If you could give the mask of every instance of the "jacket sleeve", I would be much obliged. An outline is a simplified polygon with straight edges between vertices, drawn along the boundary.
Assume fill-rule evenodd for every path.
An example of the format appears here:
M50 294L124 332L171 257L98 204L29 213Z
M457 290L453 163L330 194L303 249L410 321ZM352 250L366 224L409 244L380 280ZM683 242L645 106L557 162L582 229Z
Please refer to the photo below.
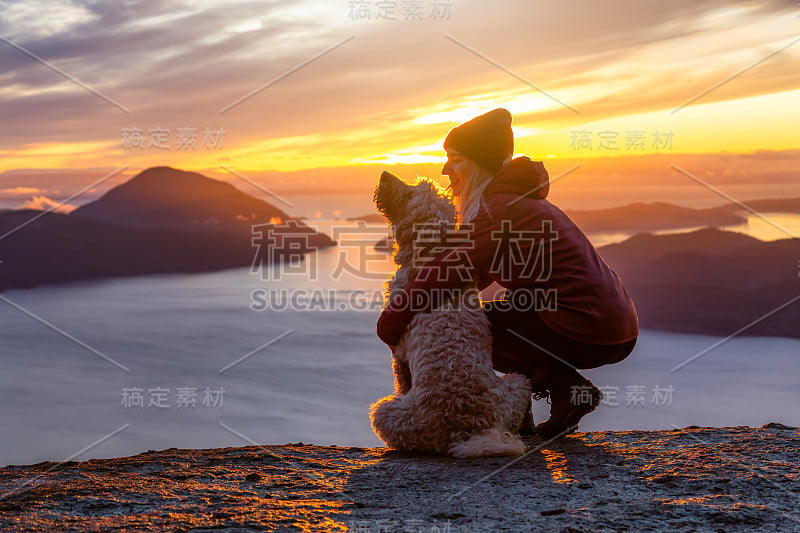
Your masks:
M398 344L408 324L413 318L414 314L410 309L407 298L407 294L403 291L397 291L395 297L390 301L382 312L377 323L377 334L380 339L389 346L394 346Z
M479 281L488 286L484 277L479 275L487 263L492 261L497 245L492 233L497 229L497 225L486 209L482 209L470 225L464 229L465 235L433 258L425 263L423 268L418 268L415 279L404 288L395 292L380 316L377 325L377 335L387 344L396 345L400 340L408 324L418 312L425 311L438 302L438 293L459 288L469 280Z

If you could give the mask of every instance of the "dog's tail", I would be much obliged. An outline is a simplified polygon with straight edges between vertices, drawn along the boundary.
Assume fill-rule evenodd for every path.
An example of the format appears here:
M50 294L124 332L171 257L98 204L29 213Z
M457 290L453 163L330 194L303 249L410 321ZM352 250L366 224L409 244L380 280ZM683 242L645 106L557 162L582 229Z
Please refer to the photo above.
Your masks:
M449 451L449 455L458 458L474 458L494 456L517 456L525 453L526 448L519 436L503 430L493 427L469 438L452 446Z

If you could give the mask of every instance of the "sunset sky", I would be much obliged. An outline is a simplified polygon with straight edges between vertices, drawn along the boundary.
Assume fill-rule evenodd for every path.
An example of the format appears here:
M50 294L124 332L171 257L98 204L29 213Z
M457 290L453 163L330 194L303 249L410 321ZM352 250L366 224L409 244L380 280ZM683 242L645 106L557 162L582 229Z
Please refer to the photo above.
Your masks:
M0 197L7 207L62 200L120 167L126 169L69 203L80 204L151 166L168 165L243 184L237 173L284 196L331 192L370 193L381 170L389 168L408 180L419 174L439 178L444 156L441 143L450 127L498 106L513 112L516 152L546 161L552 177L577 165L581 167L562 186L574 198L607 178L632 188L688 181L670 166L673 162L713 183L764 187L748 195L769 197L782 188L799 197L800 110L800 6L795 0L752 1L682 0L532 1L402 0L382 2L280 0L196 2L165 1L87 2L29 0L0 2ZM162 129L164 149L150 145L158 136ZM133 141L140 128L142 149Z

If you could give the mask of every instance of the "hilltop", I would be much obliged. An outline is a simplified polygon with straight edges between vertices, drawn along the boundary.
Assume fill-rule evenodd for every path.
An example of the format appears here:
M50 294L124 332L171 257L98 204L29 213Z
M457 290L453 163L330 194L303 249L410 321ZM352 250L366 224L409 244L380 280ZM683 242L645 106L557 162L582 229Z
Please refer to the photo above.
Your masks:
M709 208L690 208L664 202L637 202L611 208L583 210L571 209L563 210L584 232L643 232L703 227L724 227L747 223L747 211L738 204L728 203ZM800 213L800 198L786 198L784 199L760 199L743 202L748 208L765 213ZM370 223L385 223L384 217L376 212L346 219L351 221L360 220Z
M762 241L746 235L713 228L706 228L687 233L659 235L645 233L636 235L622 242L601 247L597 250L606 261L621 277L636 306L642 328L726 336L743 328L742 335L800 337L800 265L800 239L783 239L775 241Z
M184 171L165 166L147 168L126 182L111 189L98 199L78 207L69 215L110 223L134 227L158 227L178 229L198 229L203 230L211 228L232 231L249 231L251 224L274 222L281 223L293 219L276 206L242 192L230 183L210 178L198 173Z
M0 211L0 291L13 288L32 288L40 285L101 278L166 273L193 273L240 267L287 258L294 260L310 251L336 245L334 241L268 203L243 193L229 184L194 173L162 166L145 170L124 183L111 189L100 198L66 214L23 209ZM271 243L263 238L268 229L291 236Z
M794 462L800 439L797 429L772 423L763 427L701 428L694 426L676 430L578 433L550 443L533 436L525 439L529 452L519 458L462 460L397 452L388 449L307 445L300 443L216 449L151 451L130 457L0 468L0 528L4 531L41 530L144 531L414 531L435 532L551 531L562 532L668 531L714 532L797 531L800 527L795 495L800 489L800 476Z

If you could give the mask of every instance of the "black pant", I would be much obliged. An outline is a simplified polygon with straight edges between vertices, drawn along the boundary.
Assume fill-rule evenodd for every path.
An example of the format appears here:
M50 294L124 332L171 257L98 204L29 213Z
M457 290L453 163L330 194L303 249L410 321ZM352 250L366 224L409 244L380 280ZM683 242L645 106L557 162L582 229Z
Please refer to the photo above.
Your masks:
M619 362L626 358L633 350L637 339L614 345L600 345L580 342L566 337L555 332L543 321L536 310L524 310L515 309L506 301L485 301L482 306L491 324L493 339L493 352L492 356L494 369L502 373L515 372L522 373L531 379L536 390L559 384L576 382L577 369L588 369Z

